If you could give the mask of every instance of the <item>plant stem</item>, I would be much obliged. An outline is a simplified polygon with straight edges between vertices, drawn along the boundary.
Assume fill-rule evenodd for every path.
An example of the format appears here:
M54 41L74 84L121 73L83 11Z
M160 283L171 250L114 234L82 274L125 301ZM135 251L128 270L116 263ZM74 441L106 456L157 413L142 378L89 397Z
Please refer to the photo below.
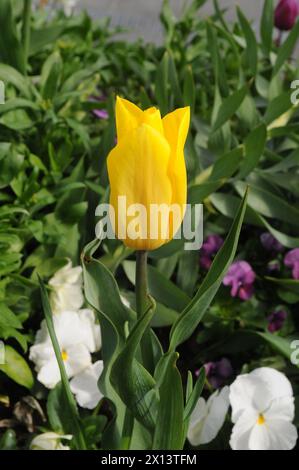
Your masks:
M136 280L135 284L136 294L136 303L137 319L140 319L145 312L147 308L148 304L148 294L147 271L147 251L136 251ZM153 373L154 369L154 362L151 338L151 334L150 329L147 329L141 341L141 350L142 362L145 367L149 372Z
M28 61L29 49L30 45L31 21L31 12L32 0L24 0L23 18L22 33L22 38L24 53L24 60L25 74L27 74Z
M148 292L147 277L147 251L137 251L136 254L136 306L138 318L139 319L145 311L147 306L147 296Z

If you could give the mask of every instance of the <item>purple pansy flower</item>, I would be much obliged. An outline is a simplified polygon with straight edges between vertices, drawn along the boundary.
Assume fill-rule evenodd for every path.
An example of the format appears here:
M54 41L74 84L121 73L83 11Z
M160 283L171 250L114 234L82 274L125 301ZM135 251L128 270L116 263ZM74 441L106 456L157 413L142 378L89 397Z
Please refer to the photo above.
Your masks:
M102 109L95 109L92 111L94 115L100 119L108 119L109 115L110 114L106 111L108 110Z
M255 273L249 263L245 261L241 260L242 261L237 261L232 264L223 280L223 284L226 286L231 286L231 296L234 297L238 296L241 300L246 300L250 299L253 294L254 290L253 285L256 277Z
M261 234L260 239L263 246L267 251L277 252L281 252L284 248L282 244L277 240L275 238L271 233L266 232Z
M298 0L280 0L275 10L275 25L278 29L282 31L286 31L291 30L296 22L299 12L299 7Z
M287 312L283 310L280 310L273 312L269 315L267 319L268 321L268 331L271 333L278 331L282 328L287 317Z
M98 108L100 109L96 109L92 110L93 115L100 119L104 119L105 120L109 118L109 114L106 109ZM106 98L105 95L98 95L100 96L91 95L89 99L90 102L96 102L94 103L100 102L98 103L105 101Z
M200 264L203 268L208 270L210 267L212 263L212 259L215 254L216 254L223 244L223 240L219 235L215 234L213 235L209 235L205 240L201 248L200 259Z
M292 275L294 279L299 280L299 248L295 248L287 253L285 256L284 261L285 266L292 268Z
M212 362L212 361L205 364L204 365L206 376L208 380L212 387L216 389L222 387L225 383L233 374L233 369L230 361L226 358L222 358L221 360Z

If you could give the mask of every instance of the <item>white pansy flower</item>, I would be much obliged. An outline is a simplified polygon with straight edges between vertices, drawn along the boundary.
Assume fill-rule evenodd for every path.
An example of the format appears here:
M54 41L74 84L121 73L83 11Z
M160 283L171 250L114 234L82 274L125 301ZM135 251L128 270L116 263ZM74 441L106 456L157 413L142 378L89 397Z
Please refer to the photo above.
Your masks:
M53 317L54 327L61 351L61 356L64 362L67 375L70 378L81 372L87 367L91 365L91 353L97 351L100 345L100 340L96 339L97 335L100 339L100 332L99 325L95 325L95 318L93 312L87 309L76 312L65 311ZM52 389L60 380L60 373L53 347L47 329L45 319L41 324L41 329L37 334L35 343L30 349L30 359L35 363L38 374L37 379L48 388Z
M81 342L83 342L88 348L91 353L98 352L101 348L101 334L100 325L95 322L95 315L93 311L89 309L80 309L78 313L79 318L83 326L81 338Z
M36 436L32 441L30 445L30 450L70 450L70 447L62 444L60 440L71 440L73 435L60 435L56 433L52 432L47 432Z
M81 344L68 346L61 344L61 356L64 362L66 373L69 378L79 373L91 364L91 357L89 352L85 345ZM38 372L37 379L48 388L51 389L55 387L57 383L61 380L59 368L53 348L46 346L43 351L43 355L45 362Z
M56 314L68 310L77 310L81 308L84 302L82 287L82 269L80 266L72 267L72 262L69 260L65 266L56 272L54 276L49 281L52 291L50 294L50 302L53 314Z
M96 362L77 375L71 380L70 385L71 390L74 394L79 405L84 408L90 409L94 409L103 397L102 393L99 390L98 385L98 381L102 373L104 365L102 360Z
M297 432L296 428L292 423L295 411L293 394L291 384L284 374L272 368L262 367L255 370L248 374L240 375L230 387L230 401L232 408L232 420L234 425L230 441L231 448L234 450L290 450L295 446L297 439Z
M222 427L223 426L229 405L229 387L225 386L221 391L218 390L211 395L207 401L204 398L200 397L191 415L187 436L190 443L194 446L210 443L215 438Z

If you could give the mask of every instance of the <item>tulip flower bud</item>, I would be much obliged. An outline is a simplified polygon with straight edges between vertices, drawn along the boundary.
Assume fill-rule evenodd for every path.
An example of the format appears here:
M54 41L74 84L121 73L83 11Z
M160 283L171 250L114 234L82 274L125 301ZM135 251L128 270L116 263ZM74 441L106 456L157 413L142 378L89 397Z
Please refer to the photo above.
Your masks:
M291 30L296 22L297 18L299 14L299 5L298 0L280 0L275 10L275 25L278 29L282 31L286 31Z
M184 154L184 147L188 132L190 117L190 111L189 107L178 109L162 118L158 109L152 108L143 111L129 101L118 97L116 104L116 116L117 144L110 153L107 160L108 172L111 190L110 199L110 217L112 226L117 237L123 240L126 246L139 250L154 250L173 238L180 226L184 216L187 194L187 181ZM154 214L153 208L158 208L158 213ZM136 221L136 213L139 216Z

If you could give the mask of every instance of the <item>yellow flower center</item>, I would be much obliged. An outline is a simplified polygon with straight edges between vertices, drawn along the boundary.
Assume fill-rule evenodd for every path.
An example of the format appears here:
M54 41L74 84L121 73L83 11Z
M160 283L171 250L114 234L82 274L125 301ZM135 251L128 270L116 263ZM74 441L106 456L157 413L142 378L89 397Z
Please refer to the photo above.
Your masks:
M258 426L259 425L263 425L265 423L265 419L263 415L264 414L259 414L257 421Z
M68 353L64 350L61 351L61 356L63 361L67 361L68 359Z

